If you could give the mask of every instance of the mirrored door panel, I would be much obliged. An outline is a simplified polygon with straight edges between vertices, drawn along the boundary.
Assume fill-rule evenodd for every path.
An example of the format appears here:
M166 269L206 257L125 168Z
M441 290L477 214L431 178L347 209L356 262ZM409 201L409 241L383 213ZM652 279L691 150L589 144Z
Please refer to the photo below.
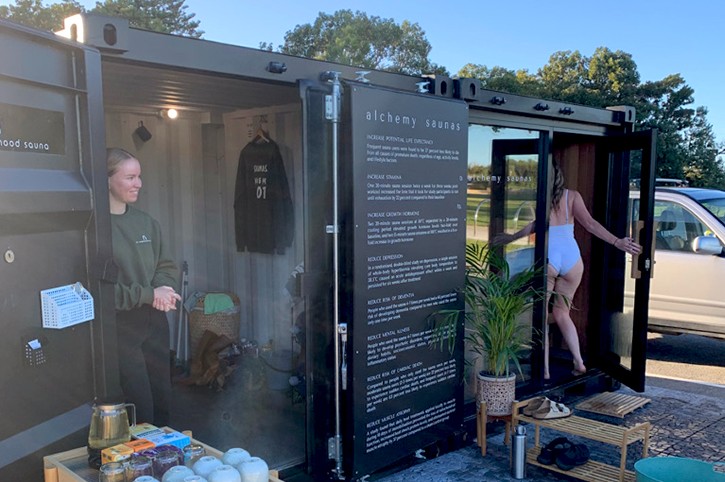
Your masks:
M467 202L467 243L487 244L497 235L503 233L514 233L533 221L535 217L539 166L539 144L540 132L527 130L473 124L469 126L469 152ZM535 235L531 234L504 246L497 247L509 263L511 277L534 264ZM532 312L528 311L519 319L527 330L526 349L521 361L525 381L531 378L531 360L534 352L533 345ZM468 365L466 399L471 401L475 396L476 374L485 368L480 358L467 349Z

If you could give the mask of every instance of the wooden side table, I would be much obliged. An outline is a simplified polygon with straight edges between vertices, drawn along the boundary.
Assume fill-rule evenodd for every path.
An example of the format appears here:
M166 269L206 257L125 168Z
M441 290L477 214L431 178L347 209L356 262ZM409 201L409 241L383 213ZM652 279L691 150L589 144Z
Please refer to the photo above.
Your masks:
M501 420L505 422L505 428L504 445L507 445L510 438L512 421L512 415L488 415L485 403L480 403L477 413L477 442L481 449L481 453L485 458L487 449L486 438L486 425L488 421L492 421Z

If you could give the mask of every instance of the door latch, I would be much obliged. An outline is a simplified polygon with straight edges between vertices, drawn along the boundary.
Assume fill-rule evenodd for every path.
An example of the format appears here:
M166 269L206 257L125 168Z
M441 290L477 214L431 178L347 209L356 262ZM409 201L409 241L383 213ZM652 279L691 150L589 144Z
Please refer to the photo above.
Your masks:
M340 323L338 326L338 332L340 337L341 347L341 363L340 370L341 382L341 386L342 390L347 390L347 359L346 348L348 335L347 332L347 323Z

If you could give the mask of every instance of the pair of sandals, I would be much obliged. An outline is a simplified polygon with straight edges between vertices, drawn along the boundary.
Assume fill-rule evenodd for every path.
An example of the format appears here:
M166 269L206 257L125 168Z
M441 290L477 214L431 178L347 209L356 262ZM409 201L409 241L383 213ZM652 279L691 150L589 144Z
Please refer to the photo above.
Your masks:
M523 410L524 415L530 416L536 419L555 419L568 417L572 414L571 410L563 404L549 399L544 396L539 396L529 401Z
M551 465L555 463L559 469L566 471L570 470L575 467L583 465L589 460L590 452L586 445L573 443L564 437L560 437L555 439L543 447L540 453L537 457L537 461L544 465Z

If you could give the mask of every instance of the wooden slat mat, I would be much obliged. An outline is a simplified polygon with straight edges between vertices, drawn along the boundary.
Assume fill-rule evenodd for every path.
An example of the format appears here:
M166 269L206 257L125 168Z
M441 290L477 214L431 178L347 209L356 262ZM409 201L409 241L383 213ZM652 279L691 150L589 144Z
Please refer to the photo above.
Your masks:
M652 401L647 398L610 392L606 392L594 396L576 405L575 409L621 418L639 408Z

